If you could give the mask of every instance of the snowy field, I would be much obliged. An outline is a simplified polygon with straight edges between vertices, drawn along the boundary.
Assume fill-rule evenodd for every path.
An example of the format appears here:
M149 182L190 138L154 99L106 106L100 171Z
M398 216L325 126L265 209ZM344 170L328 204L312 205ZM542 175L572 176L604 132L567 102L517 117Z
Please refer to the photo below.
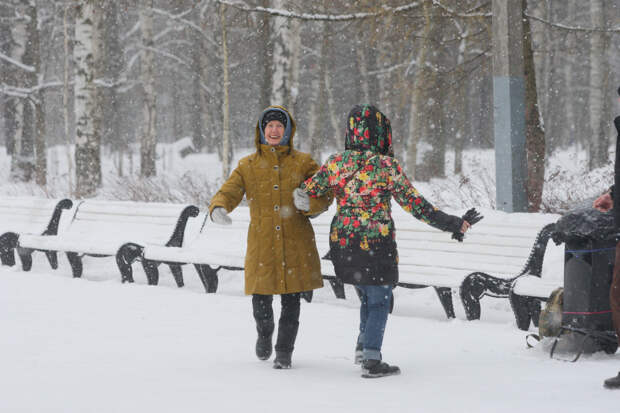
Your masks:
M221 271L219 293L206 296L193 268L185 268L186 288L177 289L167 268L161 268L160 287L148 286L139 266L134 265L136 284L123 286L113 258L84 258L84 279L73 279L64 255L56 272L51 270L40 254L36 254L33 270L27 274L15 268L0 267L0 412L116 413L203 412L521 412L578 412L617 411L620 393L603 389L602 381L620 370L620 355L593 354L573 364L551 359L544 348L526 349L524 332L517 329L507 299L483 298L481 321L468 322L455 295L457 319L448 321L433 290L395 289L396 307L388 323L383 352L386 361L401 366L402 375L373 380L360 379L360 368L352 363L358 322L358 302L352 289L347 290L348 300L337 300L328 286L316 292L312 304L302 303L301 325L291 371L272 370L271 363L258 361L254 354L255 328L251 313L251 300L243 295L242 273ZM416 184L421 193L442 208L494 207L494 164L492 151L470 151L465 154L465 174ZM217 187L221 181L221 170L216 154L200 154L179 158L173 146L159 145L157 191L166 190L170 200L192 198L203 209L210 196L204 186ZM601 193L611 182L611 166L584 175L582 153L568 151L556 153L548 164L547 203L571 208L584 199ZM45 191L32 184L9 183L9 159L0 147L0 195L67 196L67 169L63 147L50 148L50 183ZM134 199L125 182L114 178L112 159L104 158L104 185L98 199ZM543 276L562 277L562 251L550 243ZM237 151L236 158L248 152Z
M32 272L25 273L16 268L0 267L0 412L151 412L440 412L578 412L617 411L620 393L604 389L601 381L620 370L620 355L597 354L584 356L575 364L552 359L542 346L527 350L525 343L526 333L517 329L506 299L483 298L481 321L467 322L457 296L455 300L457 319L447 321L433 289L413 290L395 289L396 307L388 323L383 352L385 360L401 366L402 375L378 379L361 379L359 366L352 364L358 319L357 298L349 288L346 301L336 299L328 286L316 292L312 304L302 303L301 325L291 370L274 370L270 361L258 361L254 354L255 331L250 298L244 296L241 272L222 273L218 294L206 295L193 268L185 267L186 288L177 289L168 270L162 267L160 286L147 286L145 276L136 265L136 284L122 284L113 258L85 258L83 279L72 279L67 261L61 256L59 270L51 271L41 255L36 253ZM562 276L562 249L550 243L543 276Z

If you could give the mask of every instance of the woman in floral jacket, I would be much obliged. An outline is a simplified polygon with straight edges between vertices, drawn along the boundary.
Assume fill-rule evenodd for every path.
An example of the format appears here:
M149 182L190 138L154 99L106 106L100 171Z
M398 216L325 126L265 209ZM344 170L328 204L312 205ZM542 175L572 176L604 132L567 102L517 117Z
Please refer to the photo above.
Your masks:
M415 217L443 231L465 233L470 224L458 217L446 214L440 211L418 193L404 173L398 160L393 157L391 129L389 120L372 105L356 105L348 116L344 152L331 155L315 175L304 182L301 188L294 193L296 203L305 197L317 198L332 190L337 202L337 213L332 221L330 235L330 255L337 277L344 282L355 285L361 300L360 319L360 329L356 349L356 363L363 362L363 377L378 377L401 373L398 367L381 362L381 347L391 299L393 286L398 282L398 257L390 201L392 197L407 211Z

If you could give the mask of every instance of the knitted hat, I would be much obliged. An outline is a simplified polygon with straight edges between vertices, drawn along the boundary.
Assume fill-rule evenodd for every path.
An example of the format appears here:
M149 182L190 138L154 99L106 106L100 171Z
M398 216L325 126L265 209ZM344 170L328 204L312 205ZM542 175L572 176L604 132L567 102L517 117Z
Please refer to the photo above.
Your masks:
M281 122L286 129L287 123L287 118L285 114L281 111L279 110L270 110L265 113L262 119L261 125L261 129L264 131L265 128L268 123L275 120Z

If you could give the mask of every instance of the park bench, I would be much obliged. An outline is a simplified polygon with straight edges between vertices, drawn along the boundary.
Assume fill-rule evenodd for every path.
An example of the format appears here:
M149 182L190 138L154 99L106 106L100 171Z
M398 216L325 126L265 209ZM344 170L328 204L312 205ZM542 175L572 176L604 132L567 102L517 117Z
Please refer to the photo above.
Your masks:
M455 318L452 299L453 291L458 291L471 273L486 273L502 280L510 280L520 273L529 257L538 230L557 218L553 216L538 215L536 219L529 217L524 225L518 214L495 213L474 226L462 244L451 239L449 234L437 230L417 220L402 210L394 208L393 217L395 221L399 256L400 287L409 288L434 287L448 318ZM243 269L249 218L248 207L239 207L230 214L234 224L227 226L220 226L213 223L204 215L193 223L198 225L187 238L182 248L170 248L159 245L146 245L142 252L143 261L161 261L177 265L194 264L207 293L217 291L217 272L221 269ZM319 253L323 258L329 249L328 240L329 228L334 212L333 206L329 211L311 220L314 230ZM322 277L329 281L337 298L345 298L344 286L336 280L331 262L322 259ZM479 305L477 299L492 293L483 289L481 295L468 297L467 309Z
M13 266L15 262L15 251L19 255L23 270L28 271L32 265L32 249L19 247L18 240L26 234L33 234L47 237L57 235L62 211L72 207L72 202L67 199L58 200L27 197L1 197L0 202L0 260L3 265ZM46 256L52 268L56 269L58 265L56 252L48 251Z
M70 222L58 235L50 236L24 235L19 238L19 247L50 252L64 252L68 259L74 277L81 277L83 269L82 256L99 257L115 257L124 283L133 281L131 265L139 258L137 251L141 251L141 247L149 242L173 247L182 245L185 228L189 218L197 216L200 211L195 206L180 204L85 200L77 203ZM145 268L147 275L152 275L152 268ZM156 267L159 263L150 262L149 265ZM173 274L177 274L177 268L171 268Z

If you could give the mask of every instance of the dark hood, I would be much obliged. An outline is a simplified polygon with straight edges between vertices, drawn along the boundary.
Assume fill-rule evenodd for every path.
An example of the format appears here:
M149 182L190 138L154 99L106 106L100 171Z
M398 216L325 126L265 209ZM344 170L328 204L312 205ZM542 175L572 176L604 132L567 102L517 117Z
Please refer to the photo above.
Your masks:
M391 125L389 119L374 106L367 104L354 106L348 115L345 139L345 150L368 151L389 156L393 156Z

